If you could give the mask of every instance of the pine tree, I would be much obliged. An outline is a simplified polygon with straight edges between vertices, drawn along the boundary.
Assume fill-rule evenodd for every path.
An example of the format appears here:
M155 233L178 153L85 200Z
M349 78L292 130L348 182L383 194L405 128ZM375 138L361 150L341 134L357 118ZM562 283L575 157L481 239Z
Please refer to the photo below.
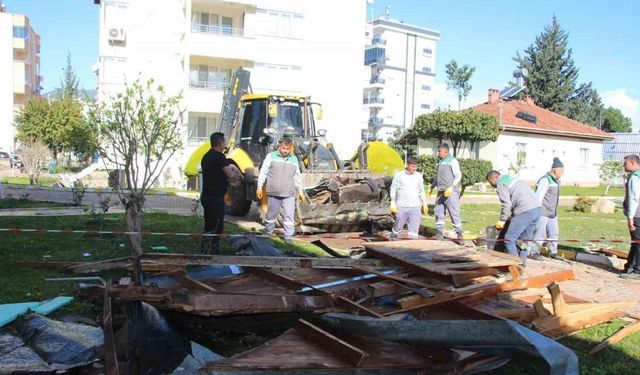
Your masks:
M63 71L63 76L61 80L61 85L60 92L61 98L66 99L73 99L78 98L79 93L78 89L79 81L76 76L75 72L71 64L71 57L69 53L67 56L67 64Z
M535 42L526 49L523 56L518 52L514 58L518 65L527 69L529 74L525 92L530 95L539 106L561 114L568 114L567 103L574 95L579 70L575 66L572 57L572 51L568 46L568 32L563 30L554 15L551 26L545 26L544 31L536 37Z
M567 108L567 113L568 117L585 124L595 127L600 128L602 124L604 110L604 106L600 97L596 90L592 86L591 82L588 84L583 84L575 90L573 97L568 101Z

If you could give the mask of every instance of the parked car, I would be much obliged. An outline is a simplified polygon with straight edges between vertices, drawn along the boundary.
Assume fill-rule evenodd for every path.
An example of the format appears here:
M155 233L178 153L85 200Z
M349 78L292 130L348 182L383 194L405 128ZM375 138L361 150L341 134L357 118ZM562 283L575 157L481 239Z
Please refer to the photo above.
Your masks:
M0 151L0 159L9 159L11 155L8 152Z

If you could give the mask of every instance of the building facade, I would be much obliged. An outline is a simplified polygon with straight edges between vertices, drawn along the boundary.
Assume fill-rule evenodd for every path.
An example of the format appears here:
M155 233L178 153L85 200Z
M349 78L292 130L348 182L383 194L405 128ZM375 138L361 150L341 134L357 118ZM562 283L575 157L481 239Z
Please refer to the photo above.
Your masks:
M335 144L341 157L350 157L359 144L361 135L361 57L363 53L362 34L366 24L365 15L366 0L310 0L300 1L278 0L144 0L126 1L94 0L100 7L99 59L95 67L98 78L98 97L121 89L126 81L153 78L172 93L183 91L185 114L185 148L171 168L181 169L192 152L209 137L218 120L224 91L234 71L241 67L251 71L251 85L254 93L272 92L310 95L313 101L323 104L323 118L315 127L327 130L327 139Z
M42 80L40 74L40 37L31 26L27 17L22 15L7 13L3 4L0 8L0 74L5 78L0 78L3 83L0 87L0 151L14 152L16 145L16 135L14 119L16 114L27 100L35 96L40 96Z
M603 146L605 142L613 139L613 135L537 106L532 100L501 100L497 90L489 90L487 102L472 108L498 117L501 131L496 142L482 142L472 145L466 144L458 153L458 158L471 158L492 161L493 168L501 172L519 176L523 180L534 183L550 169L554 157L558 157L565 166L565 173L562 179L565 185L596 186L600 183L599 166L603 160ZM419 139L418 144L419 155L435 155L438 141Z
M433 111L434 101L433 93L436 71L436 44L440 37L440 32L407 24L387 17L383 17L369 21L366 36L364 90L363 101L365 122L373 138L386 140L393 136L396 131L412 127L415 117Z

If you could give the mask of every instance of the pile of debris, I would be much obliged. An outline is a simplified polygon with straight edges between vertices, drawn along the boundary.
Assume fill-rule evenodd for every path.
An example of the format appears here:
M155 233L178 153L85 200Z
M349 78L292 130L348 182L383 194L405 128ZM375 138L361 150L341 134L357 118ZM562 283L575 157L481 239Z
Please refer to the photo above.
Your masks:
M498 368L515 356L533 356L546 363L551 374L578 374L577 355L554 340L581 329L623 316L620 309L633 303L592 303L561 293L558 283L575 278L571 269L527 278L523 274L520 258L497 252L460 246L449 241L417 240L388 242L362 242L363 252L359 258L312 258L269 256L222 256L171 254L144 254L141 267L150 275L143 286L132 285L130 278L122 278L118 283L86 287L83 294L104 298L106 311L111 311L111 306L129 306L133 303L152 306L176 327L192 326L201 335L205 332L247 332L254 328L269 330L279 318L287 322L283 333L262 345L228 358L217 358L200 365L200 371L212 374L241 374L262 373L292 374L307 371L314 374L354 373L442 373L471 374ZM92 273L132 267L130 258L122 258L90 263L56 264L71 272ZM122 361L110 335L105 335L106 354L111 351L112 368ZM319 243L331 251L330 239Z

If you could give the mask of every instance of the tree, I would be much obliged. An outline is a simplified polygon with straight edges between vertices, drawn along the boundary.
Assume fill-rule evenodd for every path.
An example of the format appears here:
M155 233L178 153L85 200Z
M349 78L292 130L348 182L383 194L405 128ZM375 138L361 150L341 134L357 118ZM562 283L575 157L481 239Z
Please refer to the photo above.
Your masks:
M466 188L480 182L484 182L487 174L492 168L492 164L490 161L474 159L459 159L459 162L462 173L462 177L461 184L462 188L461 192L461 196L463 196ZM436 175L439 159L435 156L422 156L418 158L420 170L422 171L424 181L426 185L430 185Z
M602 130L608 132L632 132L632 123L631 119L623 115L623 114L618 108L609 107L604 110L603 117Z
M152 79L142 84L139 79L132 84L126 86L123 92L114 95L101 102L94 102L89 109L89 122L96 130L100 137L99 149L102 157L124 171L124 181L118 180L117 194L125 209L125 214L132 250L136 265L134 273L136 283L142 284L142 272L139 259L143 252L140 232L143 225L143 209L147 192L159 178L164 168L173 155L182 147L183 131L182 120L184 111L179 108L181 96L168 96L163 87L155 84Z
M25 172L29 177L30 184L33 185L38 183L40 173L45 166L50 156L50 150L44 143L36 139L29 139L21 142L21 146L19 150L20 156Z
M599 173L600 179L604 180L607 184L604 195L607 195L609 189L611 185L616 183L622 180L624 172L623 165L623 161L613 160L608 160L598 165L599 169Z
M453 149L453 155L457 157L460 147L467 143L473 144L484 141L495 141L499 135L500 131L497 117L478 111L470 109L462 111L447 111L437 110L431 113L418 116L411 130L417 137L427 139L436 139L440 142L447 140L451 141Z
M447 81L446 81L448 89L452 89L457 93L458 103L458 110L461 110L461 102L467 98L472 88L471 84L469 82L472 76L475 71L475 67L472 67L466 64L459 68L457 61L452 59L445 67L446 69Z
M82 104L75 99L70 98L66 99L62 98L51 101L47 101L41 98L35 98L28 100L16 118L18 140L22 142L34 139L38 139L48 146L55 160L64 149L76 154L91 153L95 152L96 133L89 127L83 114Z
M591 126L599 127L603 106L599 95L590 83L577 86L579 70L575 65L572 55L572 51L568 46L569 33L562 28L554 15L551 25L545 26L543 32L539 34L531 45L525 49L523 57L518 52L514 58L520 68L526 68L528 72L527 84L525 93L531 96L537 105Z
M535 42L525 49L523 57L518 52L514 58L520 68L526 68L529 72L525 92L533 98L537 105L561 114L566 114L566 104L574 94L579 71L575 66L572 57L572 51L568 46L568 33L561 28L554 15L551 26L545 26L543 32L536 37Z
M69 53L67 56L67 64L63 71L63 76L61 80L60 97L64 99L77 99L79 95L79 89L78 91L79 81L76 76L73 68L71 62L71 56Z

